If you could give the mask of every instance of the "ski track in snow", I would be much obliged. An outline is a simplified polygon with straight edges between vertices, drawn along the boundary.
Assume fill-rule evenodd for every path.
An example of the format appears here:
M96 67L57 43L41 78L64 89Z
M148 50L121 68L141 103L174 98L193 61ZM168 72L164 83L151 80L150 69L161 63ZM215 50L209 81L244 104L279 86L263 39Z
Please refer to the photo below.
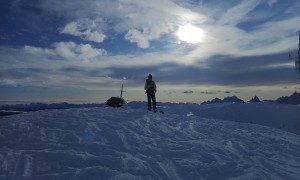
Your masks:
M119 179L127 180L142 179L168 179L173 180L214 179L300 179L300 136L292 133L258 125L203 118L193 115L167 114L153 113L140 109L90 108L79 108L81 109L57 110L48 110L0 118L0 179L108 179L112 180Z

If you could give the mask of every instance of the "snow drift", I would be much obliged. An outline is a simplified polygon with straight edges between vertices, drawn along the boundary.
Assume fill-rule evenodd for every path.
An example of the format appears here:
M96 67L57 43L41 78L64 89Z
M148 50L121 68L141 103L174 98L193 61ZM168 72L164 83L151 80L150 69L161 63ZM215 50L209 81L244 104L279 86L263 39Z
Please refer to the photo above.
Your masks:
M80 109L57 110L48 110L23 114L0 118L0 179L126 179L130 180L139 179L266 179L296 179L300 177L300 136L295 134L264 126L245 123L233 122L179 114L157 114L138 109L90 108L78 108Z
M222 103L202 105L194 104L170 104L166 106L162 106L167 113L186 115L195 115L200 117L204 117L210 119L215 119L246 123L257 124L280 129L286 131L298 134L300 135L300 106L287 104L282 104L270 102L261 102L257 103Z

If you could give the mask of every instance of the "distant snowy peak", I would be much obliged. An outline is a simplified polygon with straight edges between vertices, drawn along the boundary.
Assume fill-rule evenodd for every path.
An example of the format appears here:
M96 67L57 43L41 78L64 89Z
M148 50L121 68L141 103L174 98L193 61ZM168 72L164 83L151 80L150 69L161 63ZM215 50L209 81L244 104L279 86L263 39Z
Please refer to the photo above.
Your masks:
M295 91L292 95L278 98L275 102L283 104L293 104L297 105L300 104L300 93L296 92Z
M281 97L274 101L272 100L269 101L283 104L289 104L300 105L300 93L296 92L295 91L292 95L288 96ZM230 96L232 97L226 97L222 100L218 98L215 98L209 101L206 101L200 104L211 104L222 103L229 102L240 103L244 103L244 101L235 96ZM256 96L255 96L250 100L247 102L261 102L261 100Z
M232 97L226 97L222 100L218 98L212 99L214 100L204 102L200 104L207 104L222 103L229 102L240 103L244 103L244 101L235 96L230 96Z
M261 102L261 100L256 96L255 96L250 100L247 102Z
M222 103L222 100L218 98L216 98L212 100L211 103Z
M224 102L233 102L240 103L244 103L244 101L235 96L231 96L233 97L225 97L223 101Z

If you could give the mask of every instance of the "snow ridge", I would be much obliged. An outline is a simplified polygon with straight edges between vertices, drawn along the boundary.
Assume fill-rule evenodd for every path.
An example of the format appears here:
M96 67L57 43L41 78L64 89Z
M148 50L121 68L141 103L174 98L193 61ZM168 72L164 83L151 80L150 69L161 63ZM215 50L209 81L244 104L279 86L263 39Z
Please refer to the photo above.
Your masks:
M300 175L300 136L295 134L259 125L209 119L191 115L151 113L141 109L89 108L78 108L80 109L57 110L48 110L0 118L0 179L131 179L245 179L297 179Z

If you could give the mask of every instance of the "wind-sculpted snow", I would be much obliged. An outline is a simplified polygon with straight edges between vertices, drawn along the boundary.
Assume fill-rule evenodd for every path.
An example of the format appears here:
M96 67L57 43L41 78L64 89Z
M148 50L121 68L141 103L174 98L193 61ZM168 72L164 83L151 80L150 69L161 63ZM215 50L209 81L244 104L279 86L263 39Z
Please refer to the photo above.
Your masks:
M210 119L215 119L246 123L257 124L280 129L286 131L298 134L300 135L300 106L295 105L281 104L269 102L261 102L257 103L223 103L203 105L193 104L172 104L162 105L161 108L164 108L165 112L173 114L189 115L193 115Z
M202 118L195 116L153 113L140 109L88 108L81 109L53 110L35 112L0 118L0 179L107 179L114 180L121 179L125 180L146 179L165 179L176 180L185 179L189 180L198 179L300 179L300 136L280 130L258 125Z

